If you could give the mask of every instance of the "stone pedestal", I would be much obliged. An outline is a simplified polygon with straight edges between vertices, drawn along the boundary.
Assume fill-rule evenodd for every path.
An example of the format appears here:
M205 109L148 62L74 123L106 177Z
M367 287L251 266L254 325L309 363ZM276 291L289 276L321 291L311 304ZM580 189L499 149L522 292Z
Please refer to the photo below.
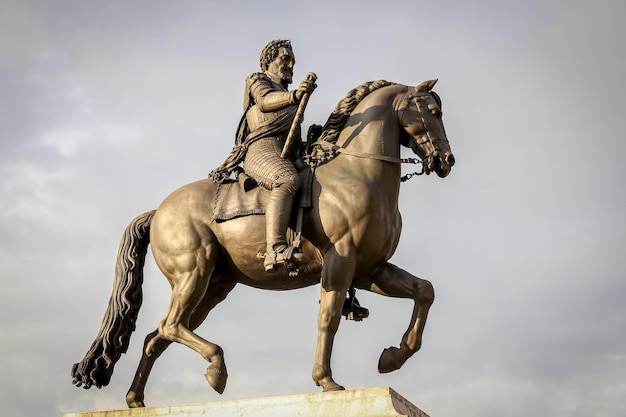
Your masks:
M340 417L427 417L429 416L389 387L376 388L272 397L179 405L80 413L65 414L64 417L200 417Z

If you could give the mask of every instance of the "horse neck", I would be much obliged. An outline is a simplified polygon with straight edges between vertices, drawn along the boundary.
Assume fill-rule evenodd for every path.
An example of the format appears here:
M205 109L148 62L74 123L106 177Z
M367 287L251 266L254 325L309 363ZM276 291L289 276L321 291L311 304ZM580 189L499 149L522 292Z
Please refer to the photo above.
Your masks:
M389 86L376 91L367 96L354 110L348 120L338 139L337 144L352 152L364 154L383 155L397 158L400 153L400 130L398 114L398 109L405 94L399 94L404 86ZM332 169L336 174L336 178L350 178L363 184L369 184L362 191L367 190L378 199L386 201L386 205L389 210L396 210L398 198L401 172L400 164L371 158L364 158L351 155L342 155L335 160L331 161Z
M400 85L391 85L375 91L366 97L353 111L347 121L338 139L337 144L354 152L398 157L400 153L400 129L398 121L397 109L407 87Z

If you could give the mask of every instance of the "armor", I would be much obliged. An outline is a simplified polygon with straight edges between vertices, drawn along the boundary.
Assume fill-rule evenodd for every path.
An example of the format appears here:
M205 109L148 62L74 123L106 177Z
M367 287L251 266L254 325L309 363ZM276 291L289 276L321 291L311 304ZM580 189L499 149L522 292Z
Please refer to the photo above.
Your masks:
M281 154L287 134L293 122L297 110L296 105L295 91L289 92L285 86L274 81L267 74L258 73L248 77L246 87L250 100L245 116L248 132L243 141L248 147L244 161L244 171L261 185L271 191L270 197L266 210L266 232L267 248L264 264L266 270L272 270L285 261L297 261L297 254L287 245L285 236L291 214L294 197L299 188L299 176L291 160L282 158ZM288 259L284 256L289 253Z
M246 97L244 101L244 114L246 129L244 141L249 144L263 137L286 137L296 114L297 104L294 91L289 91L281 84L274 81L267 75L263 73L254 73L246 79Z

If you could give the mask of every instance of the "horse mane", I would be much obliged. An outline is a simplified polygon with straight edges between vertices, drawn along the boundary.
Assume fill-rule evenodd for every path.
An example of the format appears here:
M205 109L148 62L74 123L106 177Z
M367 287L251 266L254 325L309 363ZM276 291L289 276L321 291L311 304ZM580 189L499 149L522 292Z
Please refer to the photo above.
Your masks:
M321 132L306 154L302 158L312 169L326 163L333 159L338 154L332 145L336 144L339 136L352 112L363 99L371 93L381 88L395 84L391 82L383 80L366 82L350 90L343 99L339 101L335 108L330 115L325 125L321 128Z
M340 100L324 125L318 141L324 141L330 143L336 143L340 133L352 112L361 101L372 92L395 83L383 80L366 82L350 90L342 100Z

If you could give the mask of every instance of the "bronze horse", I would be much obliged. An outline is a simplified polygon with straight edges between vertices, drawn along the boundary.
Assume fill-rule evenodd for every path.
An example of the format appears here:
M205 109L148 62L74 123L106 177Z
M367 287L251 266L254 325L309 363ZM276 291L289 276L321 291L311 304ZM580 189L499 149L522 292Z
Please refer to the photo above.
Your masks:
M193 332L238 283L262 289L281 290L294 289L321 283L317 347L312 373L313 381L325 391L345 389L333 380L330 363L334 337L338 328L347 291L351 285L386 296L414 299L414 306L410 323L398 347L383 349L377 368L382 373L397 370L419 349L428 311L434 299L432 284L387 262L395 251L401 232L401 218L398 207L401 173L400 145L410 147L421 159L423 172L446 178L455 162L443 127L440 98L431 90L437 80L431 80L414 87L380 81L365 83L352 90L337 106L314 148L333 149L336 156L315 169L312 192L312 207L303 213L302 251L312 261L294 277L284 268L267 273L257 255L265 249L265 216L253 215L218 223L212 220L217 183L207 179L185 185L168 196L157 209L138 216L127 227L119 247L113 292L98 335L83 360L72 367L73 383L86 388L108 385L116 362L127 349L140 306L145 254L150 243L155 261L171 284L172 294L168 312L155 331L146 337L142 358L126 398L129 407L144 407L144 388L154 362L172 342L178 342L196 351L209 362L205 379L220 394L226 386L227 372L222 348Z

